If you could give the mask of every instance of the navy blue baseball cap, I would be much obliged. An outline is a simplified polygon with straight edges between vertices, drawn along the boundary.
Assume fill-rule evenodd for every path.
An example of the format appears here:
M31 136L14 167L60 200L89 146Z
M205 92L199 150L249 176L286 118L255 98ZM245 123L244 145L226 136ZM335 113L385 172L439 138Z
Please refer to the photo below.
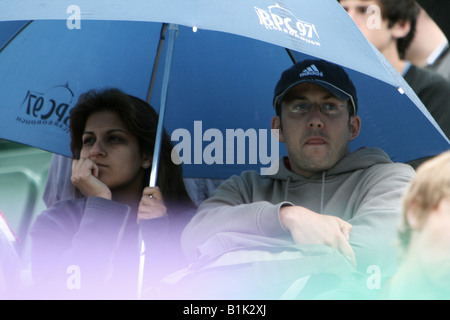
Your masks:
M297 63L283 72L280 79L275 87L273 103L275 110L279 104L290 89L299 84L307 82L316 84L328 90L339 99L345 101L349 100L353 107L353 113L350 115L356 115L358 110L357 103L357 95L356 88L343 68L337 65L324 60L317 60L309 59Z

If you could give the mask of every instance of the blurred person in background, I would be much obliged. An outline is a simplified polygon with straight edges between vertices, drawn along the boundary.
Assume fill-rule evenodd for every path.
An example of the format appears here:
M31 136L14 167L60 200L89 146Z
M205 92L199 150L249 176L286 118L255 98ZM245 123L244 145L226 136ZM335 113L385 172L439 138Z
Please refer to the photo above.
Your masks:
M406 53L415 36L417 20L421 7L413 0L338 0L358 26L368 41L379 50L411 87L440 127L445 135L450 139L450 84L447 80L437 73L410 63L406 58ZM414 160L409 163L415 168L428 158Z
M445 35L433 19L428 14L425 10L421 8L417 21L416 33L412 42L406 52L406 59L415 65L433 70L442 76L448 81L450 81L450 49L448 41Z
M403 207L403 223L400 233L401 246L404 250L401 263L398 271L387 283L383 291L383 298L388 299L450 299L450 150L423 163L418 169L414 180L405 195Z

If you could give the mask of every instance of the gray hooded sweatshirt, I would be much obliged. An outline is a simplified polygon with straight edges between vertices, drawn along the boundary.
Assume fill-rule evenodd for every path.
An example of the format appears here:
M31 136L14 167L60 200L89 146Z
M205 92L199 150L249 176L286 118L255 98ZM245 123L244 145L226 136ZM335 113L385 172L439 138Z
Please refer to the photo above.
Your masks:
M355 253L359 271L365 272L369 266L373 265L386 272L393 272L389 268L395 267L397 230L400 221L401 201L404 192L414 176L414 170L408 165L392 162L384 152L376 148L364 148L350 154L338 162L333 168L308 178L295 174L286 167L286 158L280 160L278 173L272 176L261 176L256 172L250 171L232 177L223 183L199 208L197 213L185 229L182 236L182 245L185 255L193 261L210 261L228 252L251 248L292 246L294 242L289 232L282 227L279 218L280 207L284 205L295 205L302 206L321 214L337 216L353 225L349 241Z

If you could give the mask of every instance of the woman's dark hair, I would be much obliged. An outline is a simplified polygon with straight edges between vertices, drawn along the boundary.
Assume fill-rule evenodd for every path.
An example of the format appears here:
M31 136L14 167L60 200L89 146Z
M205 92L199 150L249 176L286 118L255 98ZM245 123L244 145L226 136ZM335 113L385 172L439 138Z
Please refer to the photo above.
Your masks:
M136 97L124 93L118 89L112 88L99 91L93 90L86 92L80 96L77 103L71 111L70 116L71 150L74 159L79 159L82 146L82 137L88 117L95 112L104 111L111 111L116 113L127 128L137 139L141 154L145 153L152 156L154 150L156 134L158 123L158 115L154 109L146 102ZM157 180L157 184L168 206L175 205L193 205L186 191L183 180L181 165L174 164L171 158L171 154L173 146L167 132L163 130ZM143 186L147 186L149 182L151 167L146 172Z

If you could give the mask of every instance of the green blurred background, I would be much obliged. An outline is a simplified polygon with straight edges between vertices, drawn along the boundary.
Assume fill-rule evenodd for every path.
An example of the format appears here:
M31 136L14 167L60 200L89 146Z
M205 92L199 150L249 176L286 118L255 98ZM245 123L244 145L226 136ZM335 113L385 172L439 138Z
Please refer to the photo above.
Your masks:
M29 229L37 215L45 209L45 205L42 199L51 160L53 154L42 150L0 139L0 209L10 226L19 238L23 252L22 252L24 259L27 255L26 252L29 251L30 244L30 240L28 235Z

